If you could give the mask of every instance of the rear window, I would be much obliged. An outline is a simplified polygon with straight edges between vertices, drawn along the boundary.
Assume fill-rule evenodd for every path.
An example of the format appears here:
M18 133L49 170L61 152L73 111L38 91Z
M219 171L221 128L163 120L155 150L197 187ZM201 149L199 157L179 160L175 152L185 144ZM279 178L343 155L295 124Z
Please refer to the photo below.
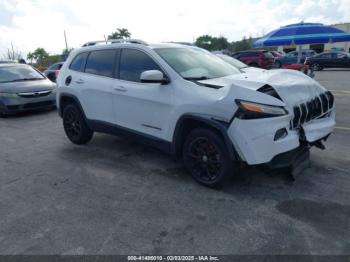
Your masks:
M9 66L4 66L0 67L0 83L13 82L27 81L34 80L40 80L45 79L41 74L30 66L28 65L13 65Z
M112 77L113 75L114 63L115 65L116 51L114 50L99 50L97 51L92 51L89 55L86 62L85 72L88 73L103 76Z
M70 67L68 67L72 70L79 71L83 71L84 69L85 63L88 53L79 53L74 59L70 65Z

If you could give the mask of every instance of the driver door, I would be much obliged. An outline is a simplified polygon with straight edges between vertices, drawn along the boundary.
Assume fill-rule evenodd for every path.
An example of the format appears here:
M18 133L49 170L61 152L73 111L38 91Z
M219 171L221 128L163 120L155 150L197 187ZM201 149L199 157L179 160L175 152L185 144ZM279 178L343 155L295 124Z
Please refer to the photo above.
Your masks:
M149 54L141 50L133 48L122 48L119 61L119 67L117 70L117 77L113 86L113 103L114 113L117 125L135 131L161 138L165 138L166 129L170 114L173 108L173 92L171 84L145 83L141 83L140 78L141 73L148 70L158 70L164 72Z

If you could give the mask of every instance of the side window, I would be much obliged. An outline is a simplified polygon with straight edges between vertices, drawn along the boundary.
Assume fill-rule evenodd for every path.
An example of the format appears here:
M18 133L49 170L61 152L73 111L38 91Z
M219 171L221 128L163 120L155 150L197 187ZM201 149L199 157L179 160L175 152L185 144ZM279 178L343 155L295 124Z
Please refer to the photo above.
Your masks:
M89 53L80 53L74 58L69 67L72 70L79 71L83 71L83 68L85 64L86 58L88 54Z
M114 50L99 50L97 51L92 51L89 55L87 59L85 70L86 73L94 74L103 76L112 77L113 75L113 71L115 60L116 55L116 51Z
M320 58L325 59L330 59L332 57L331 53L325 53L327 54L322 54L320 57Z
M336 58L341 59L345 58L346 56L346 54L340 53L336 53Z
M140 76L142 72L149 70L157 70L162 71L159 66L155 63L153 59L143 52L135 49L123 49L121 53L119 71L119 79L135 82L140 82Z

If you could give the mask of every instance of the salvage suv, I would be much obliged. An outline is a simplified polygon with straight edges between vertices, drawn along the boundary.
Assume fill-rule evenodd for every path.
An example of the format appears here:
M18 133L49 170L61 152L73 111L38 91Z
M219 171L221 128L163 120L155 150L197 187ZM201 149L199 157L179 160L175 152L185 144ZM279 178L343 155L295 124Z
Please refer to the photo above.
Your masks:
M75 144L84 144L90 141L95 131L116 135L128 135L182 158L185 166L197 182L210 187L221 185L225 179L235 172L241 164L275 167L288 167L292 173L303 170L309 163L309 150L311 146L324 147L322 143L332 133L335 124L334 96L314 80L299 72L292 70L267 70L243 72L210 53L197 47L175 44L149 44L136 40L110 40L106 43L91 42L72 52L62 68L58 77L57 100L58 111L63 119L63 127L68 138Z

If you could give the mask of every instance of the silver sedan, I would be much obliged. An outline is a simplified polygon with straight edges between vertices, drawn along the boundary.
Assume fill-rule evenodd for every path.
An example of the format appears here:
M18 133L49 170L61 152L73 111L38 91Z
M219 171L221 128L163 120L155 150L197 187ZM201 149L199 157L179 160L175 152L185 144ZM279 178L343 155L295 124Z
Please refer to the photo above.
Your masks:
M55 107L56 85L49 80L42 74L31 66L24 64L9 63L5 64L0 64L0 114L2 116L28 110L34 110L38 109L51 108Z

